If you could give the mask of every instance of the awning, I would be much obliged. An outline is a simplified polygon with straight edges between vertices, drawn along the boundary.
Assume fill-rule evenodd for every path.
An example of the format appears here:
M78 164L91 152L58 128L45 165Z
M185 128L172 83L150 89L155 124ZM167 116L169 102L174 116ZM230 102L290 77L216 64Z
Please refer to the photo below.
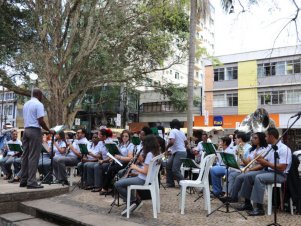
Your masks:
M219 126L215 126L211 127L209 126L207 127L193 127L193 130L202 130L206 132L217 131L224 131L223 127Z
M193 130L202 130L206 132L215 131L224 131L223 127L219 126L214 126L212 127L193 127ZM187 128L180 128L181 132L182 130L186 135L187 131ZM170 133L168 132L172 129L168 128L165 128L165 133Z

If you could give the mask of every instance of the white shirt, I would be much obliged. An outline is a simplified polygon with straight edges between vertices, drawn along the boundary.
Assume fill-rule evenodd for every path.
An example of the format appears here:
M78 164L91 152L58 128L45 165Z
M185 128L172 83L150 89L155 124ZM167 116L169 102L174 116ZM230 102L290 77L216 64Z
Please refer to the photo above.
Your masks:
M153 154L150 152L148 152L146 157L145 158L144 163L142 167L142 170L146 164L147 165L149 166L150 162L153 158ZM140 179L146 180L146 176L148 176L142 173L139 173L138 176ZM151 172L152 174L155 172Z
M292 154L290 148L284 144L280 141L277 144L278 149L277 151L279 155L279 159L277 159L277 164L287 164L287 166L284 172L284 173L288 173L289 170L291 165L292 159ZM274 163L274 154L275 150L273 148L269 153L269 154L264 158L271 163ZM274 170L273 169L269 167L268 169L270 170Z
M171 153L174 154L174 153L182 151L182 152L186 152L185 143L186 139L187 140L185 135L181 130L175 129L170 130L169 139L173 139L175 140L174 144L170 147Z
M104 160L108 158L108 151L104 144L107 143L113 143L113 140L111 138L107 138L104 142L101 142L100 147L101 145L101 149L102 159Z
M64 154L61 154L55 145L53 145L53 150L55 154L55 156L64 156ZM61 140L56 142L60 149L61 148L66 148L66 143L63 141ZM48 144L48 145L51 149L51 143L53 142L49 141Z
M118 145L119 150L122 156L127 157L129 153L133 153L134 147L135 146L131 143L126 143L128 144L122 144Z
M43 105L37 98L33 97L28 101L24 104L23 110L24 126L25 128L30 127L32 127L41 128L37 119L45 116L44 106Z
M90 145L89 143L88 148L89 152L91 152L95 155L99 155L101 152L101 145L99 145L99 141L96 145L92 142L90 142ZM95 160L95 158L90 155L88 155L88 160Z
M22 146L22 142L20 140L16 139L15 141L11 140L6 143L8 144L18 144ZM8 146L8 149L7 156L11 156L15 154L15 151L14 150L10 150Z
M73 144L72 144L75 149L80 153L80 149L78 144L87 144L88 147L89 142L85 136L84 138L83 138L79 140L74 140ZM77 159L77 155L71 150L69 154L66 156L71 157L76 157Z

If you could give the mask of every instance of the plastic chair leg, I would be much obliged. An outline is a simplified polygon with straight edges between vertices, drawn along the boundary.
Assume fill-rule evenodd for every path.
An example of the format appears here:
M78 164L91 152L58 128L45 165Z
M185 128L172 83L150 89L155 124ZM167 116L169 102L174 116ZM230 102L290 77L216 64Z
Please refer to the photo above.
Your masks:
M267 214L270 215L271 215L272 211L272 185L268 184L270 185L267 185L268 200L268 209Z
M131 194L131 190L128 186L127 191L127 218L129 218L130 212L130 202Z
M157 218L157 202L156 198L157 199L155 190L153 189L150 190L152 199L153 213L154 218Z
M186 193L186 186L181 186L181 214L184 214L185 205Z

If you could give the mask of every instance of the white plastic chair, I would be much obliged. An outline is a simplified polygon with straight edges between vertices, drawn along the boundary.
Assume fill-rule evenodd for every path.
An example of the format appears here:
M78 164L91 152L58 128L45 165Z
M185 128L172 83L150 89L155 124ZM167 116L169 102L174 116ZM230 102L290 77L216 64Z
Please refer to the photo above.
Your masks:
M270 215L271 215L272 211L272 196L274 185L275 184L269 184L267 185L266 185L268 196L268 207L267 214ZM282 197L283 199L281 187L282 185L281 183L277 183L276 186L280 188L280 197L281 207L283 203ZM292 198L290 198L290 205L291 215L293 215L293 205Z
M204 189L203 190L203 192L205 204L205 210L208 210L208 214L212 213L211 212L210 189L209 191L209 181L208 177L210 168L212 165L215 159L215 154L211 154L211 155L206 156L201 162L200 170L198 178L195 180L182 180L180 181L181 191L181 195L180 204L181 214L184 214L185 205L186 191L187 187L191 187Z
M180 170L183 177L185 177L185 171L191 171L192 173L192 174L198 170L200 169L200 165L195 162L195 160L192 160L197 167L198 165L198 168L185 167L183 164L183 162L180 169ZM202 152L201 158L201 162L204 158L205 154L205 152Z
M160 213L160 202L159 185L158 174L160 169L161 163L161 161L159 162L163 157L163 153L153 158L150 163L149 166L146 179L144 185L131 185L127 187L127 218L129 218L130 212L130 210L131 190L150 190L152 202L154 219L155 218L157 218L157 213ZM152 169L155 168L154 170Z
M292 153L296 156L297 156L301 163L301 160L301 150L299 150ZM301 178L301 164L300 162L298 169L299 175Z

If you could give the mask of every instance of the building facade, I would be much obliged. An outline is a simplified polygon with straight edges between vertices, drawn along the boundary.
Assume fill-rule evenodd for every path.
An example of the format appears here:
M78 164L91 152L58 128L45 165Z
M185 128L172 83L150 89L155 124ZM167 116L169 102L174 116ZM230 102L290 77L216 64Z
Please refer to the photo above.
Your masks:
M217 122L214 119L218 116L222 116L223 120L222 124L224 128L232 129L236 129L244 117L249 114L254 112L257 108L265 108L269 113L276 123L276 126L283 129L286 128L290 117L301 110L301 46L295 46L264 50L216 57L221 61L221 66L214 66L209 61L205 68L205 108L208 113L209 120L207 124L212 125ZM301 121L299 121L293 126L294 130L290 131L298 141L294 142L301 150ZM197 117L194 122L198 126L204 125L205 118Z
M0 127L2 131L2 129L4 125L9 123L10 124L14 127L17 127L17 121L16 123L17 113L17 97L15 93L4 88L2 88L0 95Z

